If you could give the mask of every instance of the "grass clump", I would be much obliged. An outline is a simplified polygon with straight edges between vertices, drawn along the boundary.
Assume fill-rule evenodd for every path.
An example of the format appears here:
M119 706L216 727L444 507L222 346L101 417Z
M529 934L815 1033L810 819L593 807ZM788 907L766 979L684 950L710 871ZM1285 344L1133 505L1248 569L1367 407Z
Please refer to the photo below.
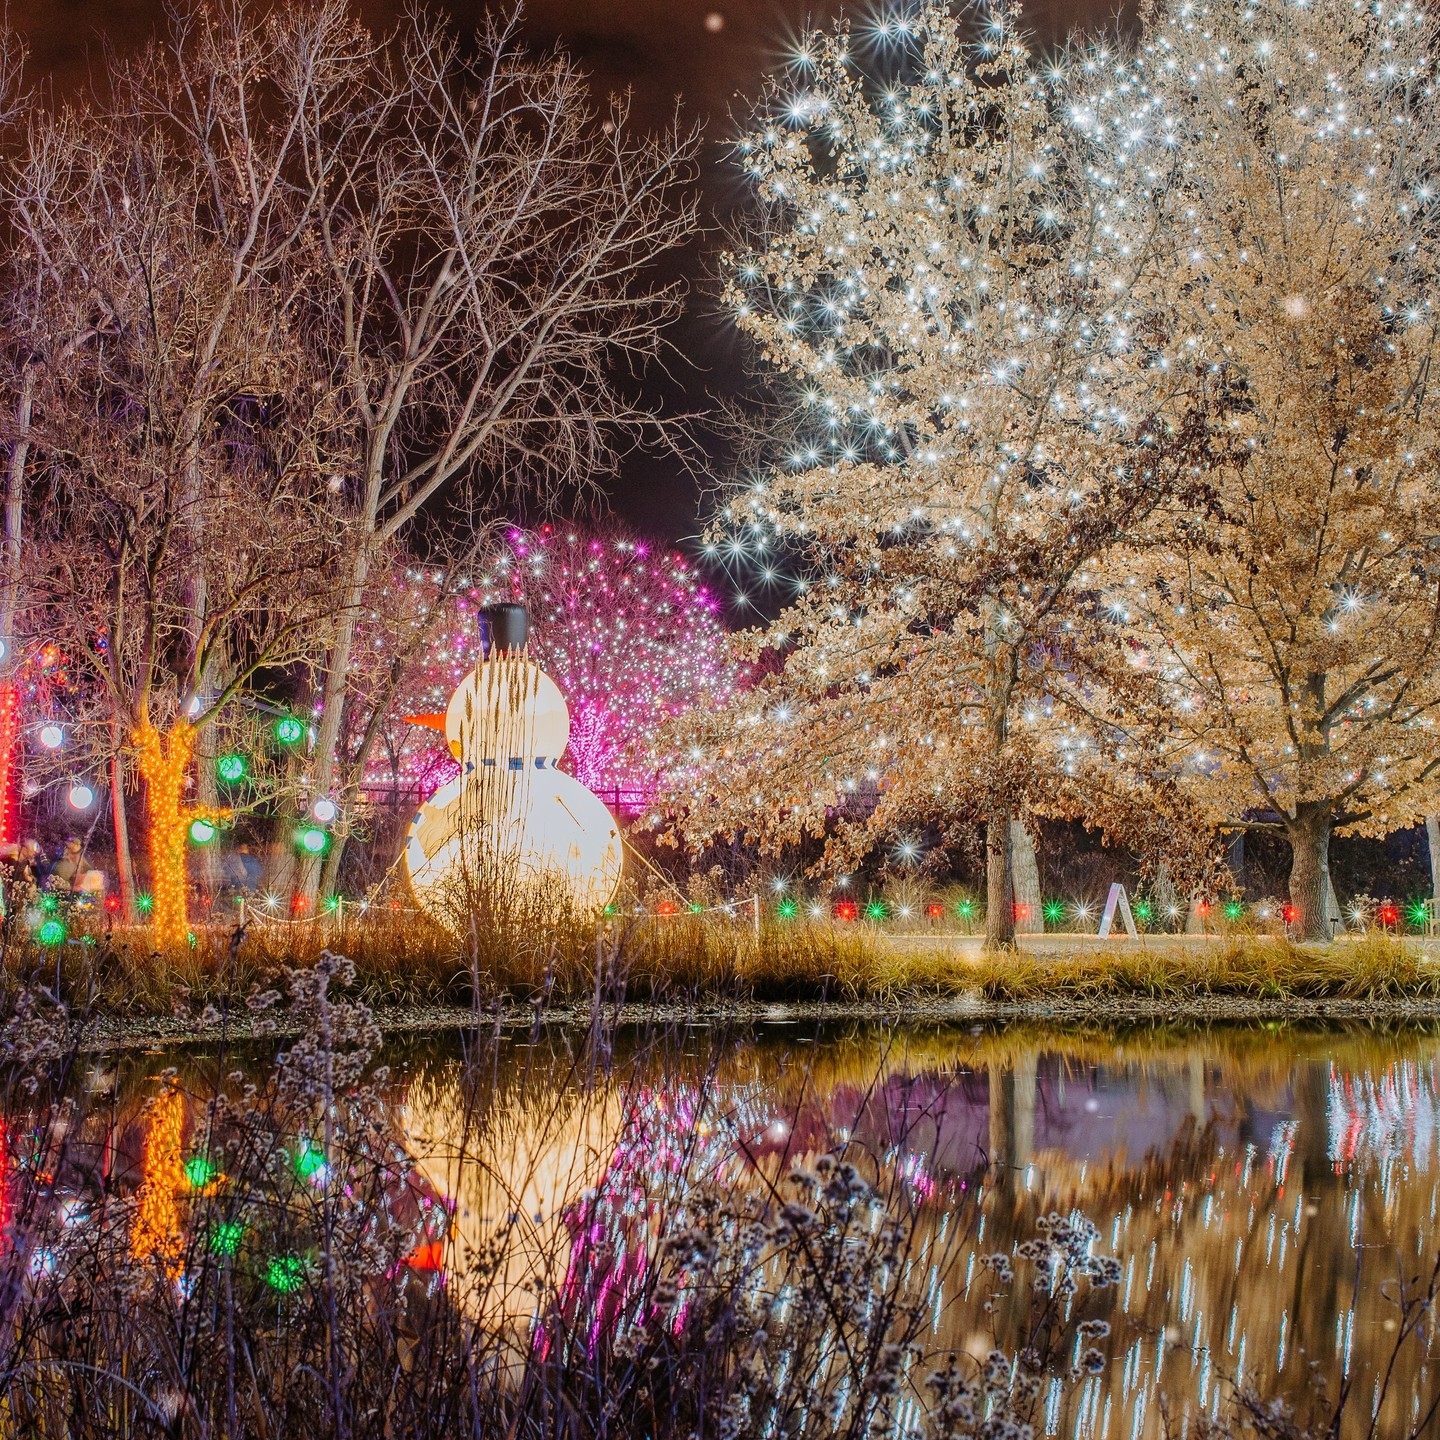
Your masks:
M74 928L63 945L42 947L22 926L5 932L4 963L12 980L35 975L73 1005L119 1016L155 1016L237 1006L292 967L313 965L328 946L343 950L355 966L359 995L369 1006L480 1008L806 1001L892 1005L970 994L996 1004L1094 1005L1196 999L1342 1001L1440 1001L1440 968L1417 943L1375 932L1322 947L1297 945L1281 937L1234 934L1198 944L1118 942L1100 949L1067 950L1065 937L1037 938L1034 948L986 956L975 943L893 937L870 925L763 920L758 929L745 913L589 918L522 906L455 935L419 914L381 910L307 924L203 928L190 946L157 951L143 931Z
M1338 940L1325 947L1302 946L1280 937L1233 936L1211 947L1182 950L1137 947L1049 957L1019 954L983 960L973 974L984 998L998 1002L1062 1001L1071 1003L1128 999L1182 1000L1188 997L1325 1000L1440 999L1440 965L1425 958L1416 944L1374 933L1359 938Z

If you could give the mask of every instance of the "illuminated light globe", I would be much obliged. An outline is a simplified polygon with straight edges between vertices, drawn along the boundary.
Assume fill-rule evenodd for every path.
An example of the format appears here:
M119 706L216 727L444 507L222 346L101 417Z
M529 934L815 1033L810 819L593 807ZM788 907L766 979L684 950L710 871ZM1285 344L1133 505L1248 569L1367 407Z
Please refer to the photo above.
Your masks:
M321 797L314 802L311 812L315 820L323 824L330 824L335 820L338 814L338 808L334 800L327 797Z
M528 890L548 904L588 912L601 910L614 898L622 874L623 852L617 824L602 802L576 779L556 768L570 735L569 712L557 685L523 654L529 624L522 606L496 606L486 613L492 627L489 652L453 694L444 716L417 717L418 722L443 730L462 771L421 806L410 828L405 851L407 871L417 902L448 929L461 931L475 911L501 897Z
M275 737L280 744L286 746L293 746L299 744L304 737L305 727L299 719L292 716L282 718L276 722L274 729Z
M77 810L87 810L93 805L95 797L93 789L84 783L76 782L70 786L67 797L68 805Z
M217 775L221 781L232 784L244 780L248 767L245 757L239 754L227 754L218 758L216 764Z
M211 822L204 819L196 819L189 825L189 836L193 843L200 844L206 844L213 840L217 833L217 827Z
M329 837L325 831L314 827L308 827L301 830L296 837L299 848L307 854L315 856L324 854L329 844Z
M58 749L64 744L64 734L62 728L58 725L51 723L41 727L38 737L41 745L48 749Z

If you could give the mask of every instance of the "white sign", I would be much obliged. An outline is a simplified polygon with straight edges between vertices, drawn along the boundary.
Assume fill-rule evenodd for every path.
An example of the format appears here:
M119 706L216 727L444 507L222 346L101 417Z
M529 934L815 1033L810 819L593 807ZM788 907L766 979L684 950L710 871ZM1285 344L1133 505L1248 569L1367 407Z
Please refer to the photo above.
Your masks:
M1109 937L1118 905L1128 937L1138 939L1138 934L1124 886L1116 881L1110 887L1098 933L1099 938Z

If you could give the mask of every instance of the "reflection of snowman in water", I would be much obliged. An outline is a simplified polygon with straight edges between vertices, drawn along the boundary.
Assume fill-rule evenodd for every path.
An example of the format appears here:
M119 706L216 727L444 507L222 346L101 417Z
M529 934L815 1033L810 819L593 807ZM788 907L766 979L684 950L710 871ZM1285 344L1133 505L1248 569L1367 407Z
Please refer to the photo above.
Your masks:
M445 715L411 717L415 722L443 730L462 771L421 806L409 830L404 858L418 903L453 930L464 923L483 895L534 886L538 893L583 910L599 909L613 898L621 878L622 848L616 822L600 800L569 775L556 768L571 733L568 708L556 683L525 656L529 620L522 605L499 605L482 612L485 654L451 698Z

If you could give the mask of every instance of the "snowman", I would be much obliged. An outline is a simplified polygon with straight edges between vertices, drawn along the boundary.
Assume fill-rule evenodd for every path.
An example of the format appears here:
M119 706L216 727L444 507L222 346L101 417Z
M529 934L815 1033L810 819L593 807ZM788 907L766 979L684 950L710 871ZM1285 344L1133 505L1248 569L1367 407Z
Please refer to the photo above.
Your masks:
M595 912L613 900L621 878L623 851L617 824L601 800L557 766L570 737L569 710L556 683L527 657L528 617L522 605L498 605L482 611L484 654L454 694L444 715L410 717L413 722L443 731L462 772L422 804L409 829L404 859L417 902L450 930L463 931L474 914L491 911L526 893L548 906Z

